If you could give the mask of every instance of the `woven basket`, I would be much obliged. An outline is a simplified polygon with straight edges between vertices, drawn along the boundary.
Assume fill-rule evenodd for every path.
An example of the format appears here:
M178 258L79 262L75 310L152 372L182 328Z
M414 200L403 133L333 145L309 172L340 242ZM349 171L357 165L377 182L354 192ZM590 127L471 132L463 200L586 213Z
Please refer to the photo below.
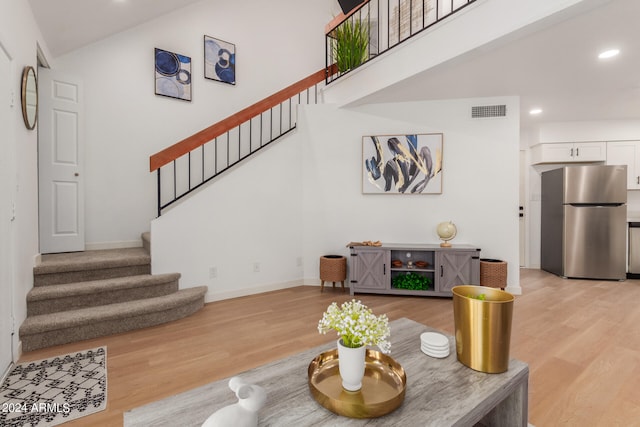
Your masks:
M480 259L480 285L484 286L504 289L507 284L507 263L501 260L487 259Z
M320 278L322 281L339 282L346 280L346 275L347 265L345 256L333 255L327 255L320 258Z

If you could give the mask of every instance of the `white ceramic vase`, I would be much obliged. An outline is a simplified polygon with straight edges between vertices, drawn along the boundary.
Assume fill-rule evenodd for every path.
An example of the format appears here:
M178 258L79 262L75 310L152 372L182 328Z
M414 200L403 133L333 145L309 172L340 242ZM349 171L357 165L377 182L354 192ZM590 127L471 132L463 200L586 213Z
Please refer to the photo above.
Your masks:
M343 388L348 391L357 391L361 389L365 370L365 364L366 346L362 346L357 348L350 348L343 345L340 338L337 343L338 351L339 370L342 381Z

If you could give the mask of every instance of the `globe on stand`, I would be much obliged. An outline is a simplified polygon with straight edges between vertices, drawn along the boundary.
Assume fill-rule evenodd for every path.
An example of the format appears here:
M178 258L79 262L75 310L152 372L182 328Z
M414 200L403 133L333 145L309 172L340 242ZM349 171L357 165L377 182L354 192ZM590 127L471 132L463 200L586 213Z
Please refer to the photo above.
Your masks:
M444 242L439 245L442 247L449 247L453 246L448 242L455 237L457 233L457 229L455 225L450 221L448 222L443 222L437 225L437 233L441 240Z

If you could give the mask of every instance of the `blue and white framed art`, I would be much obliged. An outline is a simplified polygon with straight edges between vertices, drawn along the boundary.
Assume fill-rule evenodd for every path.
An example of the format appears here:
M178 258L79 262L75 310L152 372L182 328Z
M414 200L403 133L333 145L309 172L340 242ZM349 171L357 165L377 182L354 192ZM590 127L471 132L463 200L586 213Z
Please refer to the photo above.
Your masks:
M205 66L204 73L205 78L233 85L236 83L236 60L235 45L231 43L205 35L204 38L204 62Z
M442 166L443 134L438 132L433 134L416 134L394 135L364 136L362 143L362 194L442 194Z
M191 83L191 58L186 56L160 49L155 48L155 94L170 97L187 101L191 101L192 94Z

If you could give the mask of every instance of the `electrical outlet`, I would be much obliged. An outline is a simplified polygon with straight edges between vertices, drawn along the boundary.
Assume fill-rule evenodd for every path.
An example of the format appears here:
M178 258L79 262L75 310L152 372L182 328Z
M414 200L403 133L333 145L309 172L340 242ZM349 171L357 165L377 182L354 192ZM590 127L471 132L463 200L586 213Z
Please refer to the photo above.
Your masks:
M209 278L212 279L216 278L217 276L217 267L210 267L209 272Z
M258 262L254 262L253 265L253 272L260 272L260 263Z
M297 257L296 260L296 266L298 267L302 267L303 265L303 258L301 257Z

